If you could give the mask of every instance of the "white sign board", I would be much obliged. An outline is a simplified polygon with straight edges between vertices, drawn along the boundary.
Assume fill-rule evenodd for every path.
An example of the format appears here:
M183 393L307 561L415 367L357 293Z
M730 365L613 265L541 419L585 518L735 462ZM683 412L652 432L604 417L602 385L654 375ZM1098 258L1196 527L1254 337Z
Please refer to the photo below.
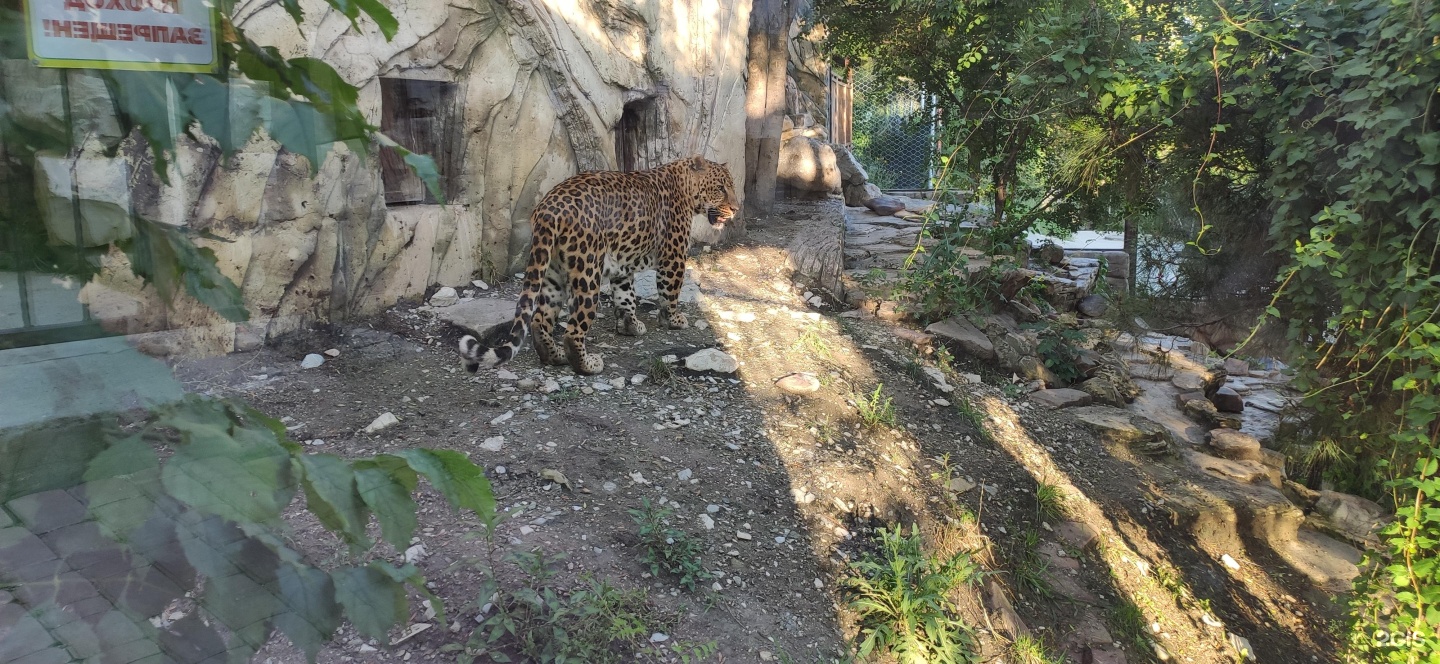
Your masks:
M41 67L116 69L181 72L213 72L218 63L214 12L210 0L25 0L27 32L31 60Z

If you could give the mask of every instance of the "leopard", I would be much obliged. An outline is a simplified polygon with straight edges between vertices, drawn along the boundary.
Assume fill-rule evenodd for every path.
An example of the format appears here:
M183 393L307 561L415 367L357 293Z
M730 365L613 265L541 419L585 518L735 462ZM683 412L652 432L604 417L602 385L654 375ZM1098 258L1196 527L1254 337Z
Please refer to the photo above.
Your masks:
M637 272L654 269L665 311L663 318L671 330L690 327L678 303L691 243L692 218L703 214L717 236L739 211L734 180L727 166L697 155L640 171L584 171L562 181L545 193L529 216L532 234L529 256L513 318L481 333L465 327L457 345L465 369L473 374L483 367L497 367L514 358L530 336L539 361L546 365L569 365L577 375L593 375L604 371L604 358L587 349L587 336L596 319L603 279L611 285L618 335L641 336L648 330L637 315L634 279ZM567 295L570 314L563 336L563 355L552 334L562 297Z

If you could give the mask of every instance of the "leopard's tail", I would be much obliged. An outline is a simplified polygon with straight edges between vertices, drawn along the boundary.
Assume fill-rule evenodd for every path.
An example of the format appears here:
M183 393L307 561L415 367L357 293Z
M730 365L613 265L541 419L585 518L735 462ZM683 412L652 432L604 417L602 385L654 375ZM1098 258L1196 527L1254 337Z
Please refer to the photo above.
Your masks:
M515 315L511 321L494 326L482 333L471 330L459 339L458 349L464 360L465 368L472 373L477 371L481 366L494 367L509 361L519 352L529 332L537 307L537 299L542 291L542 281L554 250L552 233L548 232L549 225L532 218L533 235L529 266L526 271L522 291L516 304Z

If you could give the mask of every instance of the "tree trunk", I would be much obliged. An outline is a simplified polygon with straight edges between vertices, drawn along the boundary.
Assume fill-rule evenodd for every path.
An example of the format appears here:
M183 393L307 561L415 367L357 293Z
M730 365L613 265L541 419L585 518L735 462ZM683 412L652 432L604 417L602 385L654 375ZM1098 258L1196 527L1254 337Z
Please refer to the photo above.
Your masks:
M748 51L746 93L746 140L745 219L752 219L771 213L775 199L778 164L785 107L785 89L788 59L787 39L794 9L790 0L753 0L748 35ZM744 219L737 219L740 233L744 233Z

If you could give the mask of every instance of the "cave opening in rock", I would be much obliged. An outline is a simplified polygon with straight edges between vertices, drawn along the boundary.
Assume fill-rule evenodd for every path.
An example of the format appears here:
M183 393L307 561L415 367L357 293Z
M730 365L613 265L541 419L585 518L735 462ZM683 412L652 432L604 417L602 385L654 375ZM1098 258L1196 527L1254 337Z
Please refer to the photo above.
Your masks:
M659 161L663 158L656 140L663 140L664 136L659 127L659 109L653 98L646 98L626 103L615 128L615 150L618 169L622 171L644 170L660 165Z

